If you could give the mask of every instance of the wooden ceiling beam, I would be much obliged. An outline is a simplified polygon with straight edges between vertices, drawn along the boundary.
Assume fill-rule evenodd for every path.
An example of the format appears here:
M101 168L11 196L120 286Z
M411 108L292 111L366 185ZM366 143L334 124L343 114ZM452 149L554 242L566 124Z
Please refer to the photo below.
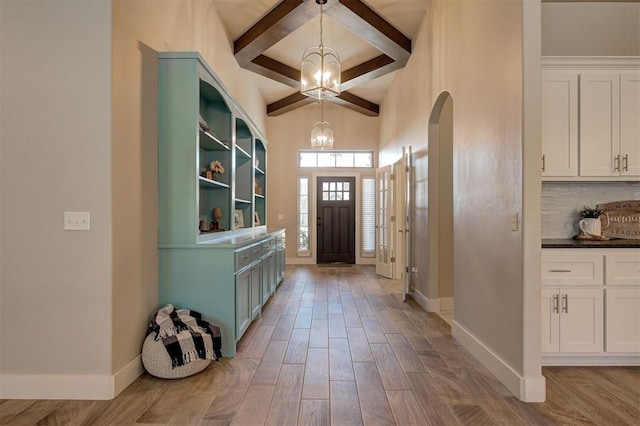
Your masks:
M411 40L360 0L340 0L335 6L325 11L325 13L333 18L343 26L368 42L383 53L397 61L406 63L411 53Z
M328 101L341 105L369 116L376 116L380 113L378 105L352 94L347 91L365 82L401 68L405 65L411 53L411 41L382 17L360 0L328 0L324 7L324 11L339 23L380 50L382 54L342 72L342 93L338 97L328 98ZM298 90L300 86L300 71L263 54L267 50L321 12L315 0L283 0L234 42L234 54L240 66L244 68ZM299 93L294 93L267 106L268 116L276 116L316 101Z
M339 96L326 98L326 102L331 102L371 117L379 116L379 106L374 103L350 93L343 91ZM318 102L318 100L301 94L302 93L296 92L267 106L267 116L278 116L298 108L309 104Z
M320 9L314 0L284 0L279 3L254 25L234 41L234 54L239 64L243 67L274 45L313 18L320 14ZM329 0L324 7L325 12L332 6L337 3L337 0Z

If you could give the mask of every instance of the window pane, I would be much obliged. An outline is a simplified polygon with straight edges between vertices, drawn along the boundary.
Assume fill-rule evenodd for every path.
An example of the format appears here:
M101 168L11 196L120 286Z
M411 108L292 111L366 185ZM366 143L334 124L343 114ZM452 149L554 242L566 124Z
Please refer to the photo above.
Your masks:
M354 161L354 153L342 152L336 154L336 166L339 167L353 167Z
M308 184L308 177L299 177L298 180L298 250L304 251L309 250L308 219L309 221Z
M335 168L335 167L350 168L358 167L359 168L373 168L373 151L333 151L299 151L299 161L300 167Z
M342 191L343 185L343 183L341 182L337 182L336 187L337 190Z
M329 184L329 188L331 191L335 191L336 187L336 183L334 182L330 182Z
M354 159L354 163L355 167L373 167L373 158L372 153L368 152L359 152L354 154L355 158Z
M350 193L348 192L344 192L343 195L344 193L344 198L342 198L346 201L349 201L350 197Z
M344 193L340 192L337 192L336 195L336 200L340 201L343 200L342 195Z
M350 189L349 190L350 185L349 182L344 182L344 189L345 191L349 191Z
M335 167L335 157L333 153L321 152L317 154L318 158L318 167Z
M363 253L373 253L375 250L375 179L372 177L365 177L362 181L362 218L361 241L361 248Z
M301 152L300 151L299 156L300 167L317 167L317 153L313 152Z
M329 197L328 192L323 192L322 197L324 201L325 199L325 201L329 199Z
M330 192L329 195L329 200L334 201L335 199L335 194L336 196L335 192Z

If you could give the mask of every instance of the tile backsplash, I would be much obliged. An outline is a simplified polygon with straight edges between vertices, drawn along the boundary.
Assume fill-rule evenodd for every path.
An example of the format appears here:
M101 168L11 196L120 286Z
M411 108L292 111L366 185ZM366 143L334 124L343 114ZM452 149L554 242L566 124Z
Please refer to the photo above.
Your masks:
M596 204L624 200L640 200L640 182L542 182L542 238L571 238L579 233L577 224L580 210L585 206L595 207Z

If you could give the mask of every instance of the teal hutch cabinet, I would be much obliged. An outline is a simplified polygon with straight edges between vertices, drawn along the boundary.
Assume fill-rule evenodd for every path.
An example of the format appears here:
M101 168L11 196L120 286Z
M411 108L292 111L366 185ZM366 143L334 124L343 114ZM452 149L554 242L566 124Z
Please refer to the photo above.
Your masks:
M164 52L159 54L158 127L158 188L159 218L158 241L159 263L159 305L172 304L178 308L187 308L201 312L205 319L219 326L223 337L223 356L234 356L236 344L253 320L259 316L262 308L284 277L284 229L269 229L266 225L267 203L267 144L256 127L197 52Z

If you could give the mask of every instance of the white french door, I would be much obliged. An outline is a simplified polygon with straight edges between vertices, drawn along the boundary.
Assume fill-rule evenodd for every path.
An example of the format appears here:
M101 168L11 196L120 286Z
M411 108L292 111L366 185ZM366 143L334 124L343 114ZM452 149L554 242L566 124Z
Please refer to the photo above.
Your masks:
M392 242L391 235L393 199L393 192L391 174L391 166L387 166L376 170L376 223L375 227L376 233L376 274L389 278L393 278L392 261Z

